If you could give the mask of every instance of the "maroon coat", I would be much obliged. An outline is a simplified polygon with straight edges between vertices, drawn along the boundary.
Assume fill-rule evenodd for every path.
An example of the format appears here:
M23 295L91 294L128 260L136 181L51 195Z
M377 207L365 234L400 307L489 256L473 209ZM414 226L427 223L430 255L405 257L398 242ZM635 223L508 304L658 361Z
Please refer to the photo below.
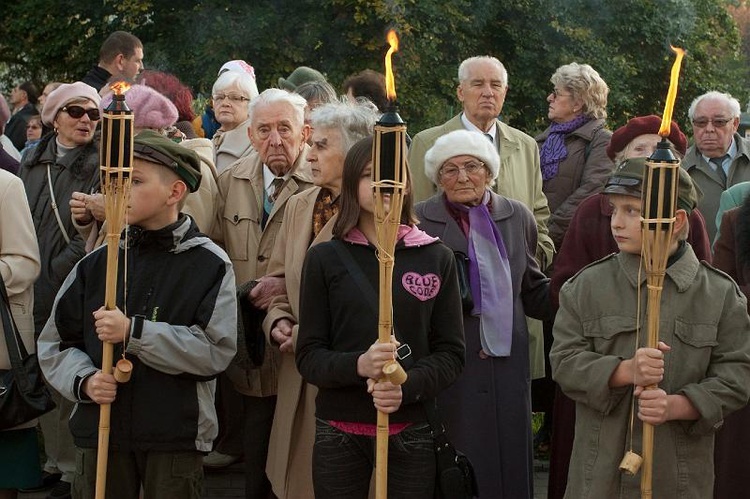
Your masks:
M618 252L618 247L611 233L610 220L612 211L606 195L600 193L590 196L580 204L570 223L562 244L556 257L551 283L550 293L554 306L558 308L558 298L560 289L565 282L584 267L612 253ZM553 424L548 492L548 499L562 499L565 491L575 429L575 403L561 392L558 387L555 396L553 414ZM711 262L711 247L703 216L696 208L689 216L690 231L688 239L698 259Z
M715 470L714 499L727 499L747 496L747 478L750 474L750 462L747 453L750 448L750 405L745 407L727 416L721 429L717 432L715 442ZM714 266L730 275L739 285L746 297L750 291L750 204L746 200L740 207L732 209L724 213L722 218L720 235L714 247Z

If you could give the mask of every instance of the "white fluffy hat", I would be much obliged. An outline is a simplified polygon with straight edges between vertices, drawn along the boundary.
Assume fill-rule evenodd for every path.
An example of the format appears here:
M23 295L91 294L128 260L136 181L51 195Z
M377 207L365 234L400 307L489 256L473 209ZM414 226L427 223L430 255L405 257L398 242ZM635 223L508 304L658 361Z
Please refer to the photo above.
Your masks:
M486 136L476 131L458 130L449 133L438 138L434 145L428 150L425 156L425 174L435 185L439 185L439 171L442 165L449 159L457 156L466 155L472 156L482 161L491 172L491 178L494 182L498 175L500 164L500 159L494 144Z

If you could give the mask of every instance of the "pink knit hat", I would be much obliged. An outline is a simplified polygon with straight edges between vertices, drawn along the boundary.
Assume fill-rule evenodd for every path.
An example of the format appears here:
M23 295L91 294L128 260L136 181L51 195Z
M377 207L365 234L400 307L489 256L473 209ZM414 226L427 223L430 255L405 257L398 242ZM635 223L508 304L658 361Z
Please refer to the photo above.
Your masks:
M252 66L243 60L232 60L223 64L219 70L218 75L220 75L226 71L231 71L244 72L250 74L255 80L255 72L253 66Z
M145 85L133 84L125 94L125 101L128 106L134 113L134 126L141 129L146 128L157 130L174 125L178 118L178 111L172 102L167 98L152 88ZM112 102L113 95L111 94L105 97L102 102L102 109L105 109Z
M53 122L59 111L69 103L78 100L89 100L98 106L100 105L101 97L94 88L82 82L78 81L71 84L62 84L48 95L43 107L41 115L43 123L49 127L54 127Z

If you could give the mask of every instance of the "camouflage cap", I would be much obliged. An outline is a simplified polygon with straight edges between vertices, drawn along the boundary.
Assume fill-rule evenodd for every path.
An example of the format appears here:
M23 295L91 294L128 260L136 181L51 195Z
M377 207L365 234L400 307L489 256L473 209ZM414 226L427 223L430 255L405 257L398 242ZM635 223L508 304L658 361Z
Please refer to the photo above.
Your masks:
M607 194L619 194L641 198L642 184L647 158L640 158L630 158L620 163L608 179L603 192ZM698 189L687 172L682 167L678 168L679 175L677 208L682 209L689 213L695 208L703 193Z

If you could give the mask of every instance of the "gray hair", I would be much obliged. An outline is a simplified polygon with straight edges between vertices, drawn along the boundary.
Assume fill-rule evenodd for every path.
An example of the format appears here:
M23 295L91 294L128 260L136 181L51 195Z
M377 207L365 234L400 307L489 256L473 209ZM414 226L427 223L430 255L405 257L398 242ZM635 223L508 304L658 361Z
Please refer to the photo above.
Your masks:
M248 118L252 124L254 110L261 105L269 105L275 103L285 103L289 105L293 108L296 121L296 125L300 128L304 126L304 113L307 102L302 96L277 88L270 88L265 90L256 98L250 101Z
M250 100L248 103L253 101L259 94L255 79L249 74L245 72L229 71L225 71L216 80L212 88L212 95L222 92L231 87L238 87Z
M550 79L553 85L559 85L573 94L574 99L580 99L583 104L583 114L589 118L600 119L605 119L607 115L606 107L609 88L597 71L587 64L579 64L575 62L559 67Z
M312 128L325 128L338 129L342 137L343 151L345 155L353 145L360 140L372 135L374 126L379 114L369 107L357 104L338 102L333 102L317 107L310 115L311 124Z
M728 93L724 93L716 91L711 91L699 96L693 100L689 108L688 115L691 122L694 118L696 109L698 104L705 99L722 101L728 108L731 114L731 118L739 118L741 113L741 109L739 101Z
M482 61L488 61L497 67L501 74L502 85L507 88L508 82L508 78L507 71L503 64L496 58L488 55L484 56L476 56L465 59L460 65L458 69L458 76L459 84L467 79L469 70L468 68L471 64Z
M322 104L337 101L337 97L335 89L326 81L311 81L301 84L295 88L294 92L307 100L305 101L317 101Z

